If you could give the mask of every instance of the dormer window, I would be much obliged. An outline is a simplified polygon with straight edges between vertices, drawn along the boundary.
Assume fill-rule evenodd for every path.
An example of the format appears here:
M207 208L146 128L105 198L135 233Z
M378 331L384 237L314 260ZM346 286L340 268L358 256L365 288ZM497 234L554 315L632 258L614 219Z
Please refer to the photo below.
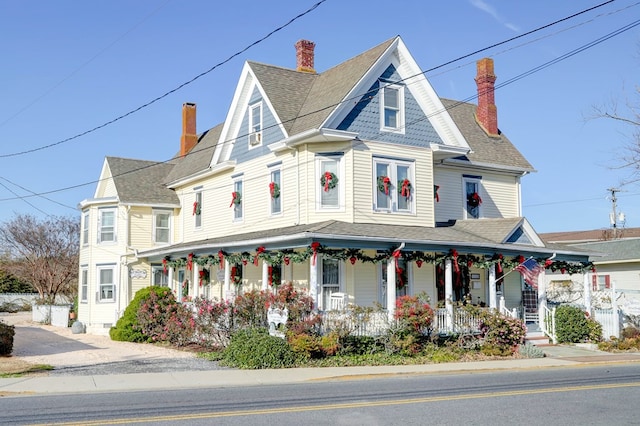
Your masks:
M463 180L464 192L465 218L468 219L477 219L481 217L482 191L481 180L481 176L464 176Z
M381 130L386 131L404 133L404 87L401 85L385 83L381 80L380 84L381 126Z
M249 148L261 145L262 139L262 103L257 103L250 106L249 109Z

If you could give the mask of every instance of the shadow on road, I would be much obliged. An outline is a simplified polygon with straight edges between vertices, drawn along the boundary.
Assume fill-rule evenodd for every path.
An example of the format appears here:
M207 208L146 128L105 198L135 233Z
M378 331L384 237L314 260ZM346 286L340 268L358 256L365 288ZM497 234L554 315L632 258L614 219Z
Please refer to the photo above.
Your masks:
M77 341L37 327L22 326L16 325L15 330L13 353L14 356L35 356L50 355L83 350L100 349L100 348Z

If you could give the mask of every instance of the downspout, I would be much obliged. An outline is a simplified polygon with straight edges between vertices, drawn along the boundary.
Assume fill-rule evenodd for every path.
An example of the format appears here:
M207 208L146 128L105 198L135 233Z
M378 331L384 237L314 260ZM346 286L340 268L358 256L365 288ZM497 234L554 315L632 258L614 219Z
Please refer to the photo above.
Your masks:
M297 188L297 195L296 193L297 199L296 220L295 224L298 225L300 224L300 169L299 152L299 148L297 147L296 146L295 153L297 165L296 163L297 182L296 180Z

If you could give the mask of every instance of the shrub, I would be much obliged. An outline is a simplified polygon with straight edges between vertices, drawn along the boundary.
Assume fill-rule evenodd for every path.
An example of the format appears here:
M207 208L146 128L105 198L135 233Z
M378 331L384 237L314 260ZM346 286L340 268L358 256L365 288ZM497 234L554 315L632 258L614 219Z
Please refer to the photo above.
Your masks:
M556 330L557 338L559 343L579 343L591 341L597 341L601 340L601 326L595 321L587 317L584 311L579 307L567 305L562 305L556 309Z
M143 334L137 326L137 313L142 302L148 298L151 291L152 291L152 287L146 287L137 291L133 299L125 310L121 318L117 321L115 326L110 329L109 333L112 340L118 341L141 342L147 341L147 337Z
M426 335L430 335L434 316L434 312L432 308L418 296L402 296L396 299L396 307L394 315L401 328L405 328L407 332L419 336Z
M267 327L267 307L269 303L269 293L263 291L253 290L236 297L234 303L234 309L236 325L239 328L252 328Z
M0 321L0 356L6 356L10 355L13 349L14 338L15 332L15 327L12 325L8 325Z
M232 336L230 344L225 350L221 362L225 365L238 368L245 369L286 368L296 366L301 357L292 350L285 340L268 334L267 330L262 328L258 329L241 329Z
M537 346L530 343L525 344L520 346L518 351L521 356L527 358L541 358L545 356L544 351Z
M626 326L621 332L621 338L625 339L628 338L635 338L640 336L640 329L634 326Z
M341 342L341 346L339 350L339 355L361 355L377 353L381 351L381 346L376 338L369 336L357 336L349 335L342 338Z
M133 325L134 329L140 330L149 342L168 342L174 345L183 346L191 342L194 331L194 322L193 315L190 309L184 305L177 302L174 295L168 287L155 287L151 287L148 296L140 304L136 317L137 323Z
M194 301L196 312L194 319L195 333L196 341L203 346L211 348L216 347L224 347L228 345L232 333L234 329L234 306L226 301L216 302L203 297L198 297Z
M522 320L504 316L495 311L482 311L479 313L480 319L480 324L481 336L483 339L482 352L487 355L509 355L514 353L518 346L524 343L524 339L526 335L526 326Z

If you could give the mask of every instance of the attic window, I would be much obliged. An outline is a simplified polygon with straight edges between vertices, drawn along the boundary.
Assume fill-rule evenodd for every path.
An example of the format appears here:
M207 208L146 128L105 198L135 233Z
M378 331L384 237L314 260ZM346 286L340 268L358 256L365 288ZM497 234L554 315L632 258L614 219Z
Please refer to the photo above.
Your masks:
M249 106L249 127L248 132L249 144L249 148L261 145L262 137L262 103L260 102Z
M404 133L404 87L401 85L385 83L381 80L380 85L381 125L381 130L386 131Z

